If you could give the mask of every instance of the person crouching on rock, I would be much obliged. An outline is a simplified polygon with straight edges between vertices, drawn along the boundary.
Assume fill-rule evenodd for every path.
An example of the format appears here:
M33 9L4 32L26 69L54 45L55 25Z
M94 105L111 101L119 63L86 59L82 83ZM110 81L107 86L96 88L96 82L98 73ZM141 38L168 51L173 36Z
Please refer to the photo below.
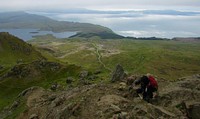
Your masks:
M137 89L136 90L137 94L139 94L139 97L141 93L143 95L143 99L148 102L154 97L157 96L158 92L158 84L154 77L150 74L149 73L145 76L143 76L139 79L134 81L133 86L141 84L141 87ZM156 95L153 96L153 92L156 92Z

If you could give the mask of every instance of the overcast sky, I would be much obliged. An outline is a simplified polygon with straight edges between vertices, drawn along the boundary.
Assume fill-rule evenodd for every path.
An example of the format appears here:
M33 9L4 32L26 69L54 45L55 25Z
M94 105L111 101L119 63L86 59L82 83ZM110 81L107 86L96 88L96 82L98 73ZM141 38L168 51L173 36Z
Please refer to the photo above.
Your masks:
M31 13L43 15L58 20L67 21L84 22L102 25L111 28L115 32L122 35L126 36L141 37L165 37L169 38L178 37L199 37L200 31L200 0L0 0L0 12L9 11L27 11Z
M122 9L174 9L193 10L199 10L200 4L200 0L0 0L0 9L3 10L9 11L22 10L50 10L54 9L57 10L61 9L78 8L96 9L103 10Z

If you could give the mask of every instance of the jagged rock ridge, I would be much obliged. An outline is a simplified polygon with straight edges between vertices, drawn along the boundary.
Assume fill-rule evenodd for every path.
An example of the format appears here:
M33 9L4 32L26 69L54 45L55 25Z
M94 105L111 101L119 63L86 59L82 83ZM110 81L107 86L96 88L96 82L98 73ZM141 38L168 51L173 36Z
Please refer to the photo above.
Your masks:
M174 82L159 80L158 79L159 83L163 83L167 86L163 87L160 87L160 96L156 100L152 100L152 103L148 103L142 100L136 95L134 95L134 92L129 92L129 86L122 82L118 82L107 84L96 84L81 86L69 90L53 92L39 87L30 88L22 92L18 97L17 104L15 101L12 106L8 108L2 114L1 112L1 117L5 117L9 115L6 111L15 110L22 104L25 98L26 111L22 112L18 117L19 119L28 118L38 118L47 119L51 118L58 119L91 118L95 118L102 119L109 118L113 119L118 118L126 119L137 118L169 118L173 119L182 118L191 118L198 119L199 117L198 112L200 108L199 104L200 90L200 80L199 75L194 75L196 76L186 77L180 81ZM121 88L122 83L126 87Z

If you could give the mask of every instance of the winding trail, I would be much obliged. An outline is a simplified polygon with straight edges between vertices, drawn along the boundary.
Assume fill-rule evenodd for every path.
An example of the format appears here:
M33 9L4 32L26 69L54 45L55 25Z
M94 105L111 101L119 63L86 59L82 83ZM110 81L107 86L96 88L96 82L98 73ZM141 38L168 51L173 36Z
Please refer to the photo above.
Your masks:
M97 56L99 57L97 58L99 63L107 70L111 72L113 71L103 63L101 59L102 57L99 51L98 46L94 43L91 44L95 47Z

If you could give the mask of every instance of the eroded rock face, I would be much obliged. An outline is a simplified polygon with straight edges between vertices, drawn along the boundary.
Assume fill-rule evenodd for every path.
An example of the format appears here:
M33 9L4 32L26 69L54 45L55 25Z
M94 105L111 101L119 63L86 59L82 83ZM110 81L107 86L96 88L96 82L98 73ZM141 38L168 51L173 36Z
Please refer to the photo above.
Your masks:
M35 90L40 88L41 87L33 86L35 87L31 87L24 90L18 95L18 98L21 97L28 95L28 94L33 92Z
M198 102L200 98L200 83L200 79L196 77L194 79L193 75L192 77L188 77L184 80L183 80L176 82L170 84L166 89L161 92L160 103L163 102L161 103L165 106L174 106L179 104L183 101L191 101Z
M190 77L183 80L176 82L174 82L165 87L160 87L160 96L157 100L157 102L151 104L141 99L136 95L133 96L132 92L128 92L128 85L123 82L119 82L106 84L86 85L63 91L53 91L47 90L40 88L30 88L22 92L19 97L20 99L23 98L26 100L26 105L27 109L18 116L19 119L28 119L31 117L42 119L83 119L96 119L94 118L101 119L146 119L176 119L178 118L183 119L190 118L199 119L200 105L199 99L200 94L198 88L200 82L198 77ZM7 109L9 113L15 110L22 104L19 99L19 103L15 103L14 101L12 110ZM130 93L129 96L124 96L126 92ZM2 117L0 112L0 118Z
M126 75L122 66L118 64L116 67L116 68L112 75L111 82L119 81L124 79Z
M89 76L89 72L87 71L81 71L79 75L81 81L82 80L83 80Z
M45 60L38 60L40 61L35 61L34 64L36 67L36 68L41 69L48 68L52 70L50 71L55 71L61 68L61 64L54 62L49 62Z
M188 117L192 119L200 119L200 102L184 102L186 112Z
M26 67L22 65L18 65L14 66L11 70L11 72L9 72L10 77L11 76L17 76L18 78L22 78L28 76L30 74L30 70L29 67Z
M45 60L37 60L39 61L35 61L27 65L25 64L20 64L16 65L13 67L11 69L8 73L3 76L3 78L6 77L12 77L23 78L34 77L44 71L49 70L52 72L56 72L57 70L61 68L61 64L53 62L49 62Z
M118 104L122 102L129 102L129 100L127 100L127 99L117 95L106 95L102 97L101 97L99 101L98 100L98 104L99 106L103 105L107 105Z

